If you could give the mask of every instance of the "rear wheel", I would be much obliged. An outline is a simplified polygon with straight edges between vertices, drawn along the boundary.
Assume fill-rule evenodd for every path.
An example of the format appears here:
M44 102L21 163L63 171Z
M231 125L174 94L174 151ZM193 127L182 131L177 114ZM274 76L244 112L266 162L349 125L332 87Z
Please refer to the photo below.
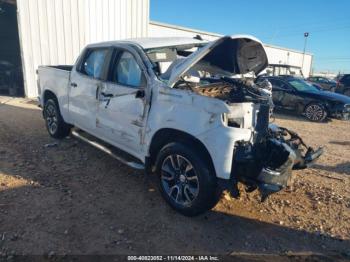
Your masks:
M48 99L45 104L44 107L44 115L46 126L47 129L51 137L58 138L58 139L63 138L69 135L71 127L69 124L65 123L61 115L57 102L53 99Z
M316 122L320 122L324 121L327 116L327 113L323 105L316 103L311 103L305 107L304 113L306 117L307 118L312 121Z
M210 172L210 168L201 156L200 158L196 152L180 143L171 143L162 148L157 158L157 174L159 175L160 183L160 190L164 198L171 207L182 214L188 216L194 216L202 213L214 207L219 200L221 194L218 189L216 176Z

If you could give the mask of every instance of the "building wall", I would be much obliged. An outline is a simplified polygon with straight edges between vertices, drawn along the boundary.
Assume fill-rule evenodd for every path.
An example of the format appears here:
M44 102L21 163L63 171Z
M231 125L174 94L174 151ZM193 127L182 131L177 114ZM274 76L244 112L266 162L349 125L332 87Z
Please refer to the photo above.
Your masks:
M295 66L302 67L303 75L307 78L311 73L312 62L312 58L313 58L311 54L306 53L304 57L304 64L303 61L303 53L300 51L293 50L287 49L281 47L273 46L265 44L265 48L268 58L270 64L281 64Z
M31 97L37 97L36 70L39 65L73 64L83 47L90 43L136 37L145 37L148 35L149 13L149 0L17 0L19 31L21 46L25 85L26 96Z
M153 37L166 36L164 37L175 36L184 36L193 37L199 34L204 39L211 40L215 40L221 36L221 35L213 33L182 27L151 21L149 25L149 36ZM265 49L268 57L269 63L274 64L284 64L301 67L302 65L303 53L300 51L288 49L281 47L274 46L265 44ZM312 61L312 55L307 53L304 58L303 72L304 76L308 77L311 73Z

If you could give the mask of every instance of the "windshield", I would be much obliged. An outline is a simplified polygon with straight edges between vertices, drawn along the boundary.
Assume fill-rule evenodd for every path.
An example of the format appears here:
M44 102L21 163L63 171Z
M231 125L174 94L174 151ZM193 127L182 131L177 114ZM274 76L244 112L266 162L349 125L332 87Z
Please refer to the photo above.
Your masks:
M160 79L167 80L170 76L173 67L182 61L188 56L203 46L205 44L194 44L190 45L183 45L167 47L147 49L146 53L153 65L153 68L156 74Z
M206 44L195 44L189 45L176 46L161 48L154 48L146 50L146 53L153 65L154 70L159 79L164 81L168 81L172 73L173 69L184 61L188 56L202 48ZM190 79L194 77L201 79L209 78L213 77L232 76L232 74L228 72L223 70L216 66L204 61L200 61L191 67L184 75L184 79Z
M310 84L303 80L299 79L292 79L294 80L289 80L288 83L293 86L293 87L299 91L312 92L319 92L319 91L316 87L311 84Z

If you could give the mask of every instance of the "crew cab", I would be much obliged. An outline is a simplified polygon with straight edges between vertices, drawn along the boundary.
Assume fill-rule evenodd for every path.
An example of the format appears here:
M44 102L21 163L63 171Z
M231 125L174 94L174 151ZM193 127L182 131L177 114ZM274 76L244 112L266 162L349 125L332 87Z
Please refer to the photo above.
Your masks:
M73 66L41 66L38 70L38 86L43 114L49 134L55 138L63 138L71 134L106 152L129 166L158 174L161 194L172 208L187 216L197 215L215 206L223 190L228 190L234 198L239 196L238 183L243 182L249 191L259 189L263 200L270 194L279 191L287 186L292 177L292 170L305 168L322 154L322 148L314 150L306 145L296 133L269 123L272 104L270 85L266 82L256 84L243 75L256 75L268 66L267 57L262 43L251 35L224 36L211 42L190 38L157 38L133 39L87 45Z

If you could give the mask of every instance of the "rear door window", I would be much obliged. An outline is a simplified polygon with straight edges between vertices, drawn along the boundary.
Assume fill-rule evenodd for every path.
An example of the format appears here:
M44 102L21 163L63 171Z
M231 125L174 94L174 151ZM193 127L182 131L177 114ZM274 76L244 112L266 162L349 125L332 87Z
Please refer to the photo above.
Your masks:
M88 50L86 55L82 63L80 70L80 72L86 75L96 79L102 79L103 77L104 67L109 51L108 47L104 49L100 48L102 49L96 49Z
M268 80L271 82L273 89L276 88L274 89L278 88L286 90L289 90L290 89L288 85L282 81L281 80L273 79Z

